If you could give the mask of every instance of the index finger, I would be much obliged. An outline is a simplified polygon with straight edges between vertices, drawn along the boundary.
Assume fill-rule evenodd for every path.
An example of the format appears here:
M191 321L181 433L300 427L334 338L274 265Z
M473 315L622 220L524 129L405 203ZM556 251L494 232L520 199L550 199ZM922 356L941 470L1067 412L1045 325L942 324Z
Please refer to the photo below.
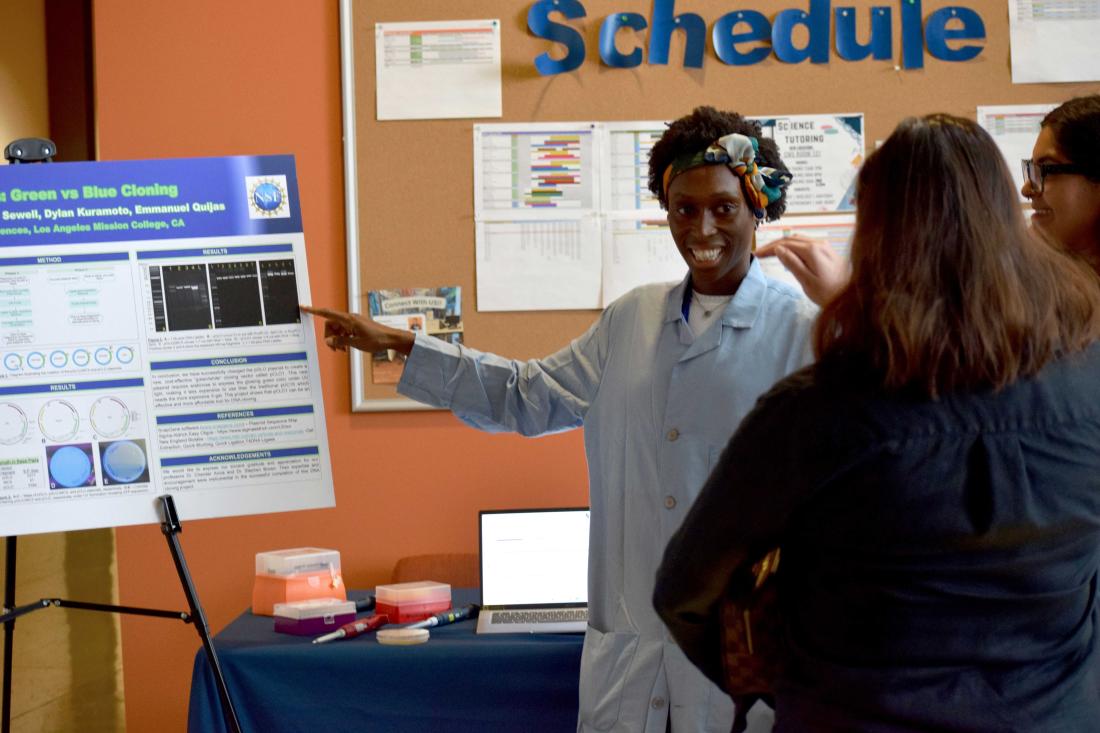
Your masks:
M301 310L307 313L319 316L327 320L336 321L343 324L349 324L353 322L351 317L348 313L331 309L314 307L300 304L299 306Z
M753 255L760 257L768 257L777 256L780 247L793 248L797 248L804 243L795 237L798 235L787 235L760 246L754 250Z
M756 248L753 252L753 255L759 257L771 257L776 255L776 250L777 242L772 242Z

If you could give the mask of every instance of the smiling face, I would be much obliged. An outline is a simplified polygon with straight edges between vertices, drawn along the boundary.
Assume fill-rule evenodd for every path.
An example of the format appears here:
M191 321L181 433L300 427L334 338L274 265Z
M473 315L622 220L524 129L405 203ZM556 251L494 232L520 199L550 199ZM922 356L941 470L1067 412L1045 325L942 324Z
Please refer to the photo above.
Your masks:
M755 219L743 196L740 181L726 165L703 165L686 171L673 178L668 189L668 220L672 236L680 253L690 269L693 288L701 294L716 295L734 294L748 271L755 228Z
M1082 256L1095 267L1100 266L1100 183L1094 182L1079 174L1051 174L1045 178L1042 193L1037 193L1029 182L1024 182L1022 194L1031 200L1033 212L1031 220L1034 227L1066 248ZM1036 163L1071 163L1058 147L1051 127L1042 127L1033 150L1032 159Z

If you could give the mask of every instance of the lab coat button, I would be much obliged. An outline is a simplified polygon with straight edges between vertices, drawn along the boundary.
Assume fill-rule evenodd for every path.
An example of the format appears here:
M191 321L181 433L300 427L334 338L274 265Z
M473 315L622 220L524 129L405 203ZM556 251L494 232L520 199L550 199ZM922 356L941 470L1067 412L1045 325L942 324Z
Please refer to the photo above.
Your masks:
M664 707L666 703L665 699L661 697L656 697L651 700L651 705L653 709L660 709Z
M677 440L679 436L679 432L675 427L668 432L667 436L668 440L673 442Z
M673 509L676 505L676 498L670 495L665 497L664 504L667 509Z

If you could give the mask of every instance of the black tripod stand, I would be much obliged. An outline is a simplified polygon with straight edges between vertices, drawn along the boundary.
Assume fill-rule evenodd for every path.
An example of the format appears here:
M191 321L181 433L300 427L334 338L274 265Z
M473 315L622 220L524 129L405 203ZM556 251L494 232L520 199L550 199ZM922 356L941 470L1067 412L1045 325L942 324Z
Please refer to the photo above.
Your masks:
M3 606L0 622L4 627L4 641L2 708L0 715L0 733L11 733L11 684L15 619L20 616L44 608L57 607L177 619L187 623L193 623L202 641L218 690L227 727L231 733L240 733L241 729L210 636L208 624L184 558L178 536L182 527L171 496L166 495L159 498L163 519L161 526L174 561L191 613L66 600L58 598L43 598L34 603L15 606L17 536L6 537L5 584ZM50 140L36 138L15 140L4 149L5 158L12 164L51 162L57 148Z

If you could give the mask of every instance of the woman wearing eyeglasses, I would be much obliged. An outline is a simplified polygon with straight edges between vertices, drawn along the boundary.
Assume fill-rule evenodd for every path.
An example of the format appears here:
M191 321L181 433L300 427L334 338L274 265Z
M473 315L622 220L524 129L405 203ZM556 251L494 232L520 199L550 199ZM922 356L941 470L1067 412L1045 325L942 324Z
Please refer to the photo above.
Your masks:
M1052 111L1045 117L1030 160L1023 161L1024 181L1021 193L1031 201L1033 228L1082 258L1100 273L1100 94L1069 100Z
M1022 161L1024 177L1022 194L1031 201L1033 227L1052 242L1074 253L1100 274L1100 95L1090 95L1069 100L1045 115L1031 159ZM798 280L808 297L818 304L824 304L843 288L849 278L848 266L826 241L792 235L758 248L754 254L758 257L776 256Z

